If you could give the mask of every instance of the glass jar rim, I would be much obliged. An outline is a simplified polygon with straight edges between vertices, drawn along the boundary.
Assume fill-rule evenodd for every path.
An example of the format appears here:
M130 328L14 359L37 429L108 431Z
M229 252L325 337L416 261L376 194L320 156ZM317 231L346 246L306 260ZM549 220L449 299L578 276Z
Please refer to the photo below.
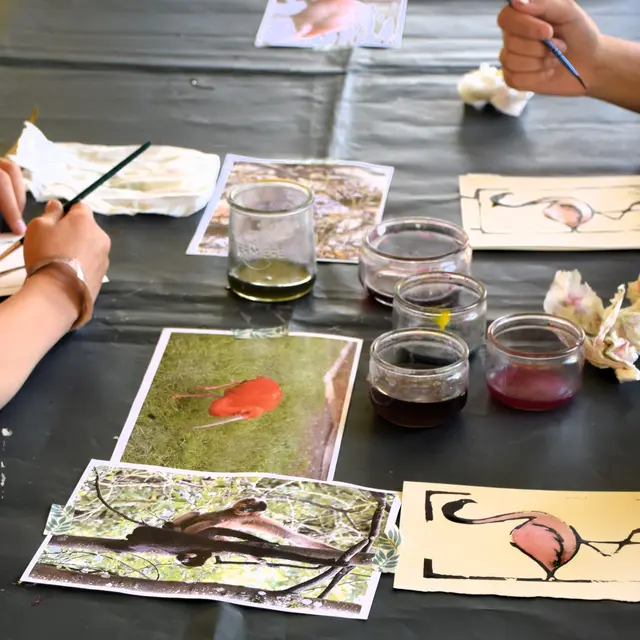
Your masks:
M411 311L427 316L435 316L441 313L442 309L425 306L411 302L405 298L402 291L403 287L422 281L429 283L435 283L447 281L451 281L461 287L478 295L478 299L468 305L446 309L452 317L472 311L486 302L487 296L486 287L478 280L470 276L454 272L433 271L433 272L420 273L409 276L401 280L396 284L394 294L394 302L397 301Z
M465 341L453 334L447 332L418 328L406 328L392 330L377 337L372 343L370 350L370 357L375 361L377 365L391 373L406 377L413 377L422 379L439 377L456 371L460 366L468 363L469 349ZM459 352L457 360L444 366L432 369L412 369L391 364L384 359L379 353L380 348L387 342L391 341L395 338L409 338L413 336L429 338L436 342L445 343L455 346Z
M435 218L425 217L401 217L399 218L393 218L380 222L367 232L364 238L364 246L373 253L382 257L405 263L428 263L442 260L465 251L469 248L470 244L468 236L462 227L446 221ZM459 248L442 254L436 255L426 258L412 258L404 257L391 253L380 250L372 244L372 236L382 229L383 231L390 227L401 226L406 224L421 225L427 224L432 225L442 232L449 232L447 235L461 244ZM454 236L458 234L460 238Z
M244 214L255 216L271 217L278 216L282 217L297 214L312 205L315 201L315 194L310 188L301 183L291 180L276 178L267 178L263 179L238 184L231 188L226 197L229 206L234 208ZM236 201L237 196L241 193L255 187L271 185L277 185L279 184L298 189L306 194L306 199L303 203L294 207L286 209L270 211L259 210L241 205Z
M542 313L522 313L503 316L494 321L489 327L487 337L489 343L504 354L519 359L541 361L549 361L560 360L577 352L583 347L585 339L585 332L581 327L571 320L550 314ZM509 328L518 327L520 323L524 324L521 328L533 328L550 331L557 330L562 330L572 336L575 342L572 346L567 346L564 350L550 353L538 353L520 350L507 347L500 342L499 336L502 331Z

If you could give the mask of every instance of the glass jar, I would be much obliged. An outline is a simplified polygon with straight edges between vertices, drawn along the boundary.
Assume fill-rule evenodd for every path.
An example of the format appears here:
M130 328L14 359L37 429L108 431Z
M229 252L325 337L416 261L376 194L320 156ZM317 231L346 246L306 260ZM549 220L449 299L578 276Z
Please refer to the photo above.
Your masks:
M557 408L569 402L581 389L584 366L584 331L576 324L566 319L546 314L517 314L503 317L497 320L489 327L487 339L486 380L491 395L500 402L512 408L531 411L545 411Z
M487 293L483 284L469 276L453 273L433 272L411 276L397 283L394 294L393 313L393 329L423 327L428 329L446 331L464 339L472 355L483 345L486 331Z
M282 302L294 300L307 294L312 290L316 277L316 258L314 228L314 193L307 187L298 183L282 180L266 180L241 184L231 189L227 197L229 208L229 246L227 271L229 286L238 295L247 299L265 302Z
M378 337L371 346L368 378L371 402L377 414L383 419L396 425L411 428L435 427L451 422L466 405L469 375L468 348L465 342L451 334L419 328L394 330Z
M437 271L470 274L471 270L472 251L467 234L462 228L444 221L425 217L401 218L384 221L369 231L365 237L359 263L359 275L362 286L377 301L388 306L393 304L394 289L398 281L417 273Z

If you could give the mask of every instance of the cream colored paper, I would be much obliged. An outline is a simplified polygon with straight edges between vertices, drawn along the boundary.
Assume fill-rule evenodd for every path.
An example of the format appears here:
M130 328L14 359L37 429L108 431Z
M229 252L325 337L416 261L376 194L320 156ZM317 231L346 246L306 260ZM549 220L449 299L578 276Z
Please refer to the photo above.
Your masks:
M23 248L21 247L15 251L0 262L0 297L10 296L19 291L24 283L26 276L26 272L24 268L24 261ZM12 234L0 234L0 255L20 237ZM108 277L104 276L103 283L109 282Z
M545 597L596 600L640 601L640 492L551 492L404 482L400 528L402 539L399 562L395 575L394 588L418 591L496 595L516 597ZM473 524L454 522L444 517L443 508L455 512L452 516L467 519L501 518L502 522ZM554 562L559 565L548 574L545 563L549 566Z
M459 177L463 228L467 231L473 249L566 250L603 250L640 248L640 176L628 176L561 178L510 177L487 174L468 174ZM500 204L494 205L491 198L497 199Z

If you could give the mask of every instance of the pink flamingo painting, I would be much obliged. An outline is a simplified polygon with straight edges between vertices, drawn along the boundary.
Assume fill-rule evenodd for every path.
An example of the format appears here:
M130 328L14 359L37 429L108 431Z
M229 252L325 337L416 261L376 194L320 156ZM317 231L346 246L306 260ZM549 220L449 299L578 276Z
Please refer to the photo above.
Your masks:
M198 429L203 429L241 420L254 419L277 408L284 394L278 383L271 379L263 376L241 382L235 382L214 386L200 386L196 388L210 393L175 394L171 397L178 399L185 398L194 398L215 397L208 410L211 416L222 418L216 422L193 428ZM217 391L224 389L222 397Z
M366 6L358 0L310 0L308 6L297 14L292 16L298 38L311 38L349 28L356 23Z
M584 544L605 557L610 557L627 545L638 544L632 540L633 536L640 532L640 529L635 529L622 541L585 541L578 533L576 529L554 516L543 512L533 511L512 512L484 518L464 518L456 514L467 504L476 504L474 500L462 499L444 505L441 512L449 521L462 524L477 525L524 520L511 531L511 545L536 562L545 572L547 581L556 580L555 573L572 560ZM612 554L605 554L593 544L616 544L618 549Z

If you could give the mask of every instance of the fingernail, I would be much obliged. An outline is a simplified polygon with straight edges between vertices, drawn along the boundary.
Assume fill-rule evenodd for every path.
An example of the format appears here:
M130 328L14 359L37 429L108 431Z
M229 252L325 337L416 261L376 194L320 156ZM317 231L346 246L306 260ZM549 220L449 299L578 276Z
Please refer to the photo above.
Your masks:
M62 206L60 202L56 200L52 200L47 203L47 204L45 208L45 213L53 212L55 211L59 211L61 207Z
M24 221L23 220L19 220L15 223L16 231L17 235L23 235L26 233L27 227Z
M526 5L530 3L530 0L515 0L515 1L517 4Z

